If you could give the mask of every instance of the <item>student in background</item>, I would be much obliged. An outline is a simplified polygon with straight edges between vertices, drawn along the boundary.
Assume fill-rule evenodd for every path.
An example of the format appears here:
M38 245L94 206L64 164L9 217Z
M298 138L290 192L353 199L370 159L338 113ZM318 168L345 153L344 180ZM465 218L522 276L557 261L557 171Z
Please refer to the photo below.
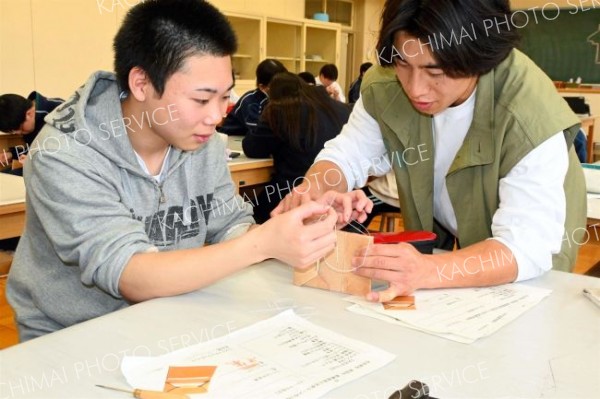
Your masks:
M382 302L424 288L487 286L526 280L542 275L551 268L566 271L572 270L585 229L586 213L586 194L582 168L572 147L581 122L557 92L552 81L527 57L516 49L519 33L506 23L487 29L485 21L511 19L509 0L483 1L462 0L439 2L420 0L387 0L384 6L377 50L381 67L371 67L362 82L361 95L340 135L328 142L306 175L307 180L284 199L273 214L279 214L308 200L331 196L326 190L334 190L350 204L339 217L348 222L354 215L362 220L370 204L363 201L364 193L350 189L363 186L374 169L383 164L383 172L393 169L396 174L400 204L406 230L434 230L439 237L438 247L452 252L424 256L409 244L375 245L358 252L353 260L357 274L390 283L386 290L368 293L367 300ZM469 38L440 47L433 38L452 37L467 26L475 29ZM335 170L345 177L338 182L323 179L324 172Z
M363 77L366 72L373 64L369 62L367 62L360 65L359 73L359 77L352 83L349 90L348 101L351 105L357 102L360 95L360 89Z
M237 102L231 111L227 115L218 129L219 132L231 135L246 135L247 133L255 130L262 111L268 102L268 97L269 85L273 76L277 73L287 71L284 65L276 59L266 59L259 63L256 69L256 78L257 88L244 94Z
M25 145L11 148L9 152L2 152L0 155L0 162L2 166L10 165L13 160L17 160L23 164L27 158L29 148L40 131L45 124L44 119L46 115L52 111L65 100L57 98L48 98L33 90L26 99L18 94L5 94L0 97L0 131L9 133L22 135ZM22 176L22 168L11 170L9 173Z
M308 84L312 86L315 86L316 84L316 80L313 74L307 71L302 72L298 73L298 76L302 79Z
M47 124L37 139L45 142L44 149L33 147L25 167L27 225L15 254L7 285L7 298L15 311L21 342L148 299L181 294L202 288L252 264L273 257L294 265L307 265L334 249L336 214L327 206L312 202L295 212L254 227L251 208L237 193L224 157L224 143L213 133L225 110L233 83L231 56L237 49L235 34L226 17L208 2L195 0L147 0L136 5L128 12L114 40L116 74L98 71L68 101L47 116ZM317 223L304 226L304 219L317 216ZM135 119L145 124L130 123Z
M337 81L338 77L338 68L333 64L325 64L320 70L318 78L316 80L316 84L324 86L326 88L327 92L333 99L344 103L346 102L346 98L343 91L341 87Z
M337 135L351 113L348 106L332 99L321 88L310 86L295 74L286 72L275 75L271 83L270 99L256 131L245 136L242 142L244 152L248 157L263 158L272 156L274 161L274 173L271 180L255 200L254 215L257 222L261 223L269 219L271 210L275 208L281 199L290 192L291 187L300 183L304 175L325 143Z
M581 163L586 163L588 158L587 149L587 138L584 131L581 128L574 139L574 145L576 153L578 158Z
M586 163L588 158L587 149L587 138L585 133L581 128L574 139L574 145L576 153L581 163ZM590 116L590 106L585 103L585 98L581 97L563 97L573 112L579 115Z

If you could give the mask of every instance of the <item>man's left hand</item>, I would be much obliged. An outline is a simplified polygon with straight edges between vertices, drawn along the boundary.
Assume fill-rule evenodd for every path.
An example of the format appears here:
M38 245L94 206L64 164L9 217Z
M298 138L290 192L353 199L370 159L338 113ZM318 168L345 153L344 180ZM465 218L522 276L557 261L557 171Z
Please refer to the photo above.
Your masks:
M399 243L397 244L375 244L357 251L352 260L352 267L356 268L355 273L362 276L378 280L383 280L389 282L389 287L385 290L377 292L372 290L367 296L368 300L374 302L387 302L398 296L411 295L416 289L429 287L428 282L435 273L435 266L431 259L431 255L424 255L411 245L407 243Z

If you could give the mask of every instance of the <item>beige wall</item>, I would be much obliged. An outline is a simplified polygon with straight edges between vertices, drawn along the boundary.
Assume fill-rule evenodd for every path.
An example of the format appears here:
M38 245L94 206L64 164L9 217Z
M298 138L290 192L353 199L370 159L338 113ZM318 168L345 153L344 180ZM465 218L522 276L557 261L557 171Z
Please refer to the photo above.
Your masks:
M0 0L0 93L12 92L26 95L32 90L37 90L46 95L66 97L85 81L92 72L99 69L112 70L112 39L117 30L117 21L126 12L126 0L105 1L99 0ZM138 0L127 0L132 5Z
M112 48L112 40L126 11L141 0L0 0L0 93L10 92L25 95L35 89L46 95L67 97L96 70L112 70L113 57ZM296 19L304 17L304 0L211 0L222 11Z
M32 39L31 14L31 7L29 1L10 1L0 0L0 93L9 92L24 93L28 93L30 89L34 87L34 69Z
M365 8L364 29L362 33L364 38L364 41L362 49L363 58L363 62L370 61L370 62L377 63L375 47L378 39L380 24L381 13L385 2L385 0L365 0Z

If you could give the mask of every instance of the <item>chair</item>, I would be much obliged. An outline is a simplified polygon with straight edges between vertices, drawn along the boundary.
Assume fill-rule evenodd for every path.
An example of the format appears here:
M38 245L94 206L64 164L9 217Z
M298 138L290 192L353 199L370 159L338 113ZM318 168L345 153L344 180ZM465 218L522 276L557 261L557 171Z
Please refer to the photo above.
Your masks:
M378 215L381 219L380 223L379 232L393 232L397 229L395 227L396 225L396 221L403 222L402 218L402 214L399 212L383 212Z

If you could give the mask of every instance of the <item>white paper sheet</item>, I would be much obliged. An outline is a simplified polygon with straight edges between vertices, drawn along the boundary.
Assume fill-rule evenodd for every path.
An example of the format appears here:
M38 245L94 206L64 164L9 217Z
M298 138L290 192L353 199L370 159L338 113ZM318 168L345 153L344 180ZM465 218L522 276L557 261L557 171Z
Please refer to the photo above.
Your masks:
M600 219L600 194L592 194L588 193L587 196L587 217L591 218Z
M416 310L385 310L382 304L368 302L362 298L352 297L344 299L355 304L346 309L352 312L376 318L463 343L472 343L478 339L492 334L534 306L552 291L518 284L507 284L494 287L433 290L416 291L415 296Z
M315 325L297 316L291 309L276 316L217 339L185 348L157 357L124 357L121 368L129 384L136 388L162 391L169 366L202 365L216 365L217 369L210 383L209 393L189 396L203 398L318 398L333 389L376 370L393 360L395 355Z

